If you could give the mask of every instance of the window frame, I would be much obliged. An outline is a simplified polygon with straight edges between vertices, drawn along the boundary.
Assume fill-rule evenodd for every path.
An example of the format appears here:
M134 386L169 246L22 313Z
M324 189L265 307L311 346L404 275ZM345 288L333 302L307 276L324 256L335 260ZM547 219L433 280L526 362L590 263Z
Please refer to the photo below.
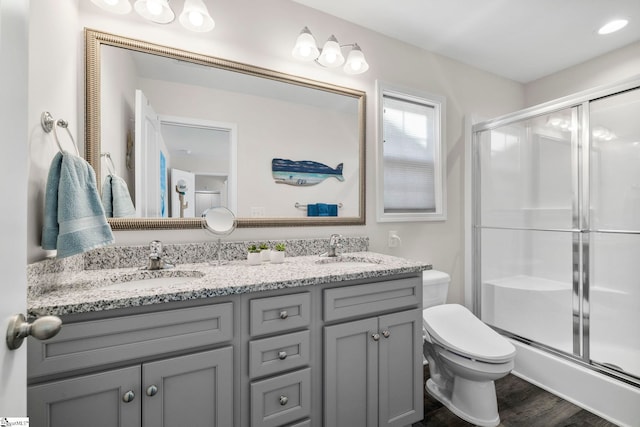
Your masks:
M376 189L377 196L376 206L377 222L406 222L443 221L447 220L446 201L446 144L445 133L446 97L418 90L400 87L376 80L376 134ZM435 144L434 167L434 186L435 212L403 212L385 213L384 208L384 149L383 145L384 125L383 113L385 96L420 104L434 108L434 126Z

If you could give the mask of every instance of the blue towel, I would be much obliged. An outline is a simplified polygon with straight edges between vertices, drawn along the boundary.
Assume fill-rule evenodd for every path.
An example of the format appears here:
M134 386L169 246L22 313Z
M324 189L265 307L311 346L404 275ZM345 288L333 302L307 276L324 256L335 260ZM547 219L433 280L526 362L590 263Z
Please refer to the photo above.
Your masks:
M97 189L95 173L91 167L84 159L66 152L58 153L53 157L45 191L45 198L44 223L42 237L42 248L48 250L57 249L57 257L61 258L70 256L113 243L114 239L111 229L107 222L102 204Z
M337 204L315 203L317 204L307 204L307 216L337 216L338 208Z
M109 217L133 217L136 213L134 205L133 205L127 184L122 178L115 175L107 175L102 188L102 201L106 216Z

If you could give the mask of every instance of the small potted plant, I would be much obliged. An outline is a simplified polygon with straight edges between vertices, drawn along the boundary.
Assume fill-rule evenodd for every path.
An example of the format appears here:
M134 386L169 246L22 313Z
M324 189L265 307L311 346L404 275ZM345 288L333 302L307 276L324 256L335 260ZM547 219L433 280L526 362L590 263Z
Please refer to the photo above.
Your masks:
M261 262L261 256L260 249L255 245L251 245L248 247L247 260L249 265L259 265Z
M267 244L265 243L259 243L259 248L261 256L261 261L264 262L268 262L270 259L270 252L271 252Z
M271 251L270 258L271 262L274 263L282 263L284 262L285 254L285 244L283 243L279 243L275 245L275 249Z

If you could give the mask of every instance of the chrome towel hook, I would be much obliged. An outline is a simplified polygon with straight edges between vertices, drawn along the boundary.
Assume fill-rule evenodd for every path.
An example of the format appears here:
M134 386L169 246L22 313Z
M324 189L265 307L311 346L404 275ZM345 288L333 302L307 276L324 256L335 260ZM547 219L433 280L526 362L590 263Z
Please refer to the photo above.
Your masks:
M54 138L60 152L64 151L60 143L56 130L56 126L63 128L67 131L72 142L77 156L80 156L79 150L71 133L68 127L68 122L62 119L55 120L51 114L47 110L41 114L41 125L43 129L46 133L50 133L53 129Z

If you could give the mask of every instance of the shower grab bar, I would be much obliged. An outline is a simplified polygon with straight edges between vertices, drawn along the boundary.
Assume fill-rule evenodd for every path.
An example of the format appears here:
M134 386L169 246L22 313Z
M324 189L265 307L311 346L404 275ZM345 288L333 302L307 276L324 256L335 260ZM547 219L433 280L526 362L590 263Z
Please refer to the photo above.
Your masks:
M47 110L41 114L41 123L43 130L47 133L51 133L53 130L54 139L57 145L60 152L64 151L60 143L57 133L56 129L58 126L64 128L67 132L72 142L77 156L81 156L80 155L78 148L72 134L68 127L68 122L62 119L55 120L51 114Z

